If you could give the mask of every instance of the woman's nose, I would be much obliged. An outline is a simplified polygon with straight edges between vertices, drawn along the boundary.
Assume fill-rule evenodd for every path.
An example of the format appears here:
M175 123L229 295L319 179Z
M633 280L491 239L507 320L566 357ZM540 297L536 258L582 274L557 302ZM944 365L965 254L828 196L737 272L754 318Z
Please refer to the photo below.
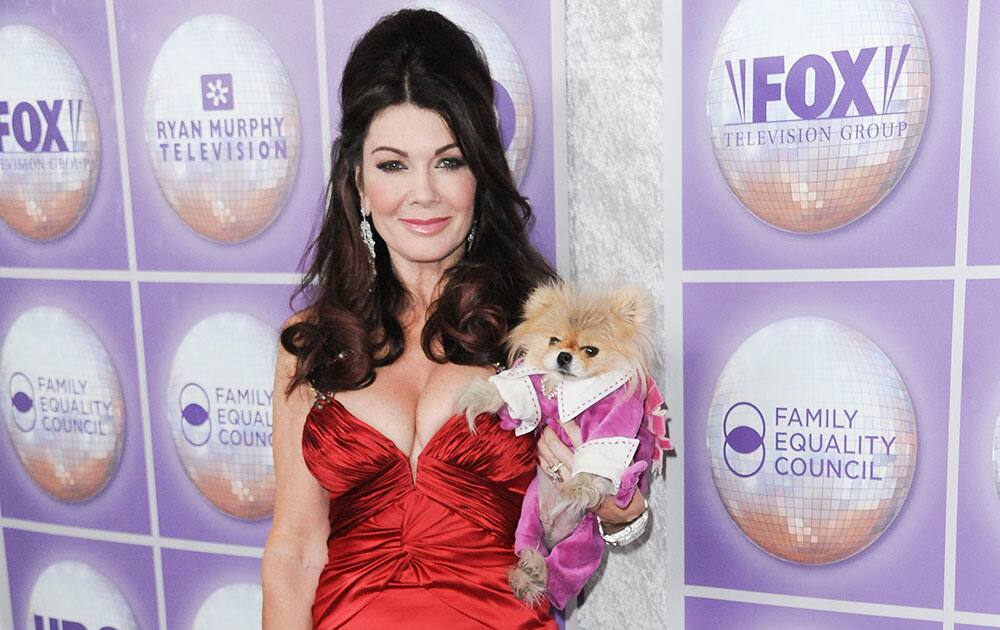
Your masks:
M433 174L423 169L417 169L413 182L413 188L411 192L413 203L421 205L429 205L435 203L438 199L438 195L435 183L433 179Z

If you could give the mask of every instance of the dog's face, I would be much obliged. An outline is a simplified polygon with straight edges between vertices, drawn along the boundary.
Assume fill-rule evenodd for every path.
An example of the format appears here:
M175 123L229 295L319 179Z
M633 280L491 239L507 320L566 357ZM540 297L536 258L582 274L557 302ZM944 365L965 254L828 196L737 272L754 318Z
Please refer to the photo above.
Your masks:
M543 285L533 292L525 306L525 320L513 330L510 336L511 348L522 351L528 364L551 373L571 378L584 378L614 370L647 369L649 360L650 346L646 326L649 314L648 300L642 292L630 287L609 291L581 292L565 285Z

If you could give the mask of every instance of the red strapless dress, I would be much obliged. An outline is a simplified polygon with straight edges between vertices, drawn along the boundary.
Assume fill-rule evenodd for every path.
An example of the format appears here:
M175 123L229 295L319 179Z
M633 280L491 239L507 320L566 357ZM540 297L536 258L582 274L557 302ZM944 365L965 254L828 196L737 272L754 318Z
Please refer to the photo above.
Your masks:
M501 429L498 422L479 422L477 434L470 433L463 415L452 416L437 432L420 453L414 482L408 459L393 442L333 400L310 411L303 429L303 453L306 465L330 495L328 561L320 576L312 612L314 629L351 628L463 629L468 628L557 629L547 604L532 609L514 597L507 583L506 573L516 560L512 547L523 497L536 469L535 441Z

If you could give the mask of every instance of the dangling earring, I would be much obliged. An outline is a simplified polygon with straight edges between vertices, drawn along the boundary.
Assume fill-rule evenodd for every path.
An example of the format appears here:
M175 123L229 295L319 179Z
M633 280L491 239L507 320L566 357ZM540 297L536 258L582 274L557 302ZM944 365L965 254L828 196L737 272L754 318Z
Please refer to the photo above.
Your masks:
M360 209L362 218L360 228L362 239L368 250L374 269L375 253L375 244L371 227L363 208Z
M474 219L471 227L466 239L466 253L470 250L473 244L475 239L476 225L477 221Z

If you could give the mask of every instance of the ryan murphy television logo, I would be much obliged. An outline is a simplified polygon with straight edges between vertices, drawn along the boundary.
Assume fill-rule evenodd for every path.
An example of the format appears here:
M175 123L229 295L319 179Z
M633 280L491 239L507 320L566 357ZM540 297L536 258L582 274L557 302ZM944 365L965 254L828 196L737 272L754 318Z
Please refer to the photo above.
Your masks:
M26 25L10 25L0 28L0 58L17 61L6 65L0 76L0 216L16 233L31 240L44 241L57 238L67 233L78 223L90 204L96 183L100 159L100 135L94 102L87 82L72 56L58 41L39 29Z
M760 548L786 561L808 564L822 564L842 560L866 548L888 528L907 497L916 462L916 419L906 387L891 361L876 345L856 330L829 319L800 317L776 321L753 334L732 354L717 381L709 411L706 439L712 475L723 505L737 526Z
M271 410L277 341L276 330L254 317L240 312L221 312L202 319L188 331L174 353L167 388L167 416L177 453L188 476L202 495L217 508L232 516L246 520L262 519L273 511L274 489Z
M887 195L908 167L922 135L930 96L930 61L919 18L906 0L822 0L794 5L776 0L742 0L733 12L720 38L710 73L707 104L714 152L727 183L744 206L764 222L783 230L806 233L821 232L841 227L863 216Z
M184 223L204 238L225 243L243 242L264 231L279 214L294 182L301 153L301 123L296 94L287 71L277 52L259 31L236 17L220 14L201 15L179 25L164 42L151 68L143 112L146 145L154 174L164 196Z

